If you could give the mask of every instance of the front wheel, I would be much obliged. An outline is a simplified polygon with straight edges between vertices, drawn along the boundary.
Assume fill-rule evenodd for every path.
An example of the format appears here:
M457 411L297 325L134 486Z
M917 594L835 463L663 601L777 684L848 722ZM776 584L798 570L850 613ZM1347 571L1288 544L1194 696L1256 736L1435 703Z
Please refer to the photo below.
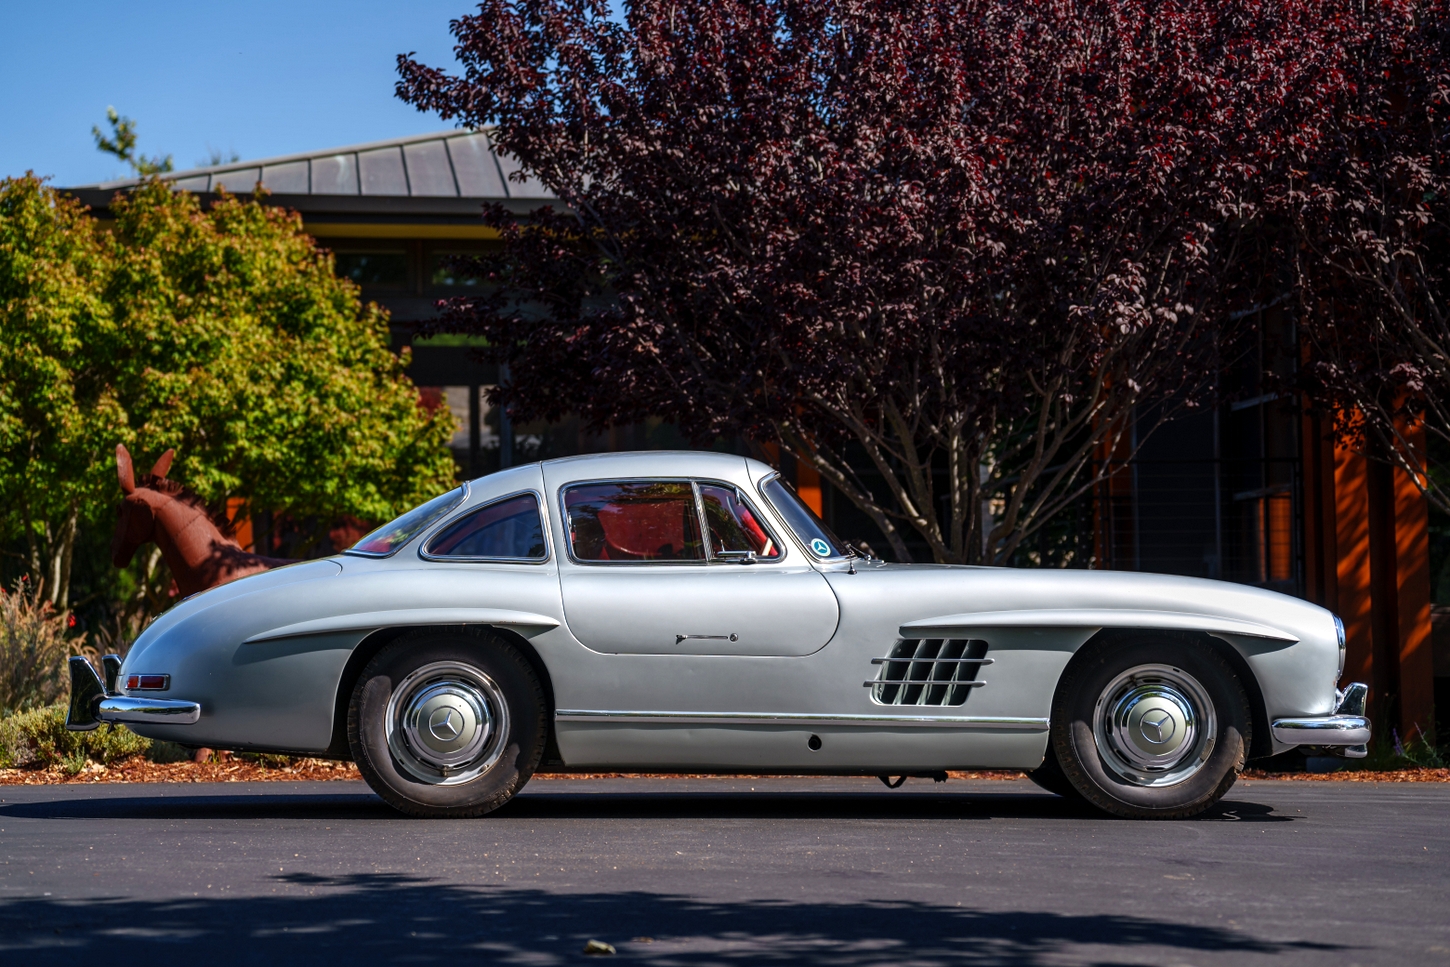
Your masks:
M528 781L540 761L547 734L546 704L542 687L530 664L503 639L420 632L407 635L386 647L368 663L353 690L348 712L348 737L353 757L367 783L390 805L406 814L423 817L469 817L485 815L505 804Z
M1093 643L1073 660L1061 679L1052 707L1051 745L1066 778L1083 798L1103 811L1128 818L1186 818L1205 811L1227 793L1242 770L1251 741L1251 716L1245 688L1229 663L1210 646L1168 636L1139 635Z

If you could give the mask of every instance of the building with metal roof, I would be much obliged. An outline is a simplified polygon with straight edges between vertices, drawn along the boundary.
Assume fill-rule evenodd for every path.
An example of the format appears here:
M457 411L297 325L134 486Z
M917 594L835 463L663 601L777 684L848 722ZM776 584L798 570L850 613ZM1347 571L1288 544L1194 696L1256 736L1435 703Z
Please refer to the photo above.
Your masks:
M479 201L499 202L518 209L531 208L554 197L538 180L521 174L517 161L495 149L488 131L456 130L332 149L169 172L159 176L180 189L203 195L217 193L223 188L234 194L250 194L259 183L272 194L271 203L296 208L312 221L347 223L350 216L390 213L443 217L455 215L476 216ZM95 207L104 208L113 192L136 187L140 178L126 178L68 189Z
M198 196L205 207L224 191L249 195L260 185L267 190L262 203L298 211L306 231L334 253L338 273L358 282L365 300L375 301L391 313L395 349L413 343L414 324L435 316L437 299L469 292L474 280L460 277L448 267L448 256L486 251L496 243L497 233L481 221L484 204L501 204L520 215L556 201L539 181L522 173L516 160L496 149L488 131L464 129L165 173L158 177ZM464 473L482 473L512 462L512 432L499 434L501 414L490 411L481 394L498 379L494 367L477 363L466 346L414 343L408 374L424 393L450 405L460 427L453 446ZM64 189L105 219L114 196L140 185L141 178L127 178Z

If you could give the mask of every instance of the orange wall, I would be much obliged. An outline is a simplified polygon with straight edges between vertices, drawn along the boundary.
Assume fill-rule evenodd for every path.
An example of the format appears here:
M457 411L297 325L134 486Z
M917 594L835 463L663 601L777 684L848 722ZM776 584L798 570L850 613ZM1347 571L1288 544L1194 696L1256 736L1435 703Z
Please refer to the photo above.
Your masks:
M1361 681L1371 685L1370 712L1379 728L1394 727L1403 741L1418 727L1430 735L1435 714L1431 641L1431 578L1429 565L1428 504L1412 478L1398 469L1391 472L1333 441L1326 421L1306 417L1304 439L1306 588L1309 598L1336 612L1345 623L1348 648L1344 681ZM1372 497L1388 502L1391 506L1372 507Z
M253 541L252 523L244 499L234 497L228 499L226 511L227 520L231 523L233 535L237 542L244 550L253 551Z

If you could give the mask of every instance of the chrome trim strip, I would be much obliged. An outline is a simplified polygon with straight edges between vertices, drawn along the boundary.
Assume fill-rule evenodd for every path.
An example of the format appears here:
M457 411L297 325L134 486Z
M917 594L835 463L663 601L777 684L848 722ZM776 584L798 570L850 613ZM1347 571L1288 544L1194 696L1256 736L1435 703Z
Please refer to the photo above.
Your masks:
M863 682L863 686L920 685L942 685L950 688L961 687L981 687L988 683L984 680L956 681L948 679L876 679Z
M244 640L243 645L283 638L348 631L369 631L386 627L411 627L431 625L502 625L517 629L528 638L559 626L561 622L548 616L500 609L476 608L421 608L416 609L376 612L350 613L296 623L257 633Z
M1121 608L1091 608L1069 609L1044 608L955 614L911 621L900 626L899 635L905 639L982 637L982 629L1013 628L1071 628L1094 629L1109 628L1175 630L1232 634L1280 641L1292 644L1301 640L1293 634L1248 620L1195 613Z
M871 658L871 664L876 665L888 663L922 663L926 662L937 663L968 664L986 665L995 663L993 658L921 658L903 657L897 658L889 657Z
M557 722L655 723L684 725L703 724L738 725L746 726L803 724L869 727L878 726L901 727L951 728L1045 732L1050 727L1048 718L991 717L987 716L922 716L900 715L717 712L587 710L561 709L554 714Z
M161 724L179 725L196 723L200 717L201 708L199 703L189 701L109 696L100 701L96 710L96 717L101 721L110 723Z
M1277 741L1291 745L1355 746L1367 744L1371 736L1371 727L1368 718L1352 715L1333 715L1318 717L1281 718L1272 721L1272 734Z

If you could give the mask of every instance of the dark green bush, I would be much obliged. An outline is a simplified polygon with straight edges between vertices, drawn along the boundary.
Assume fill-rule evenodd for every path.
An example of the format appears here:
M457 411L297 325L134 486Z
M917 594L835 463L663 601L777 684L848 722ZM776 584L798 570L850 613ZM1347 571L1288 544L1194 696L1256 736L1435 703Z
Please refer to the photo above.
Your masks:
M47 768L59 765L71 773L79 772L89 760L105 764L132 756L147 753L152 747L152 742L121 726L101 726L89 732L70 732L65 727L66 706L52 705L0 719L0 768Z

